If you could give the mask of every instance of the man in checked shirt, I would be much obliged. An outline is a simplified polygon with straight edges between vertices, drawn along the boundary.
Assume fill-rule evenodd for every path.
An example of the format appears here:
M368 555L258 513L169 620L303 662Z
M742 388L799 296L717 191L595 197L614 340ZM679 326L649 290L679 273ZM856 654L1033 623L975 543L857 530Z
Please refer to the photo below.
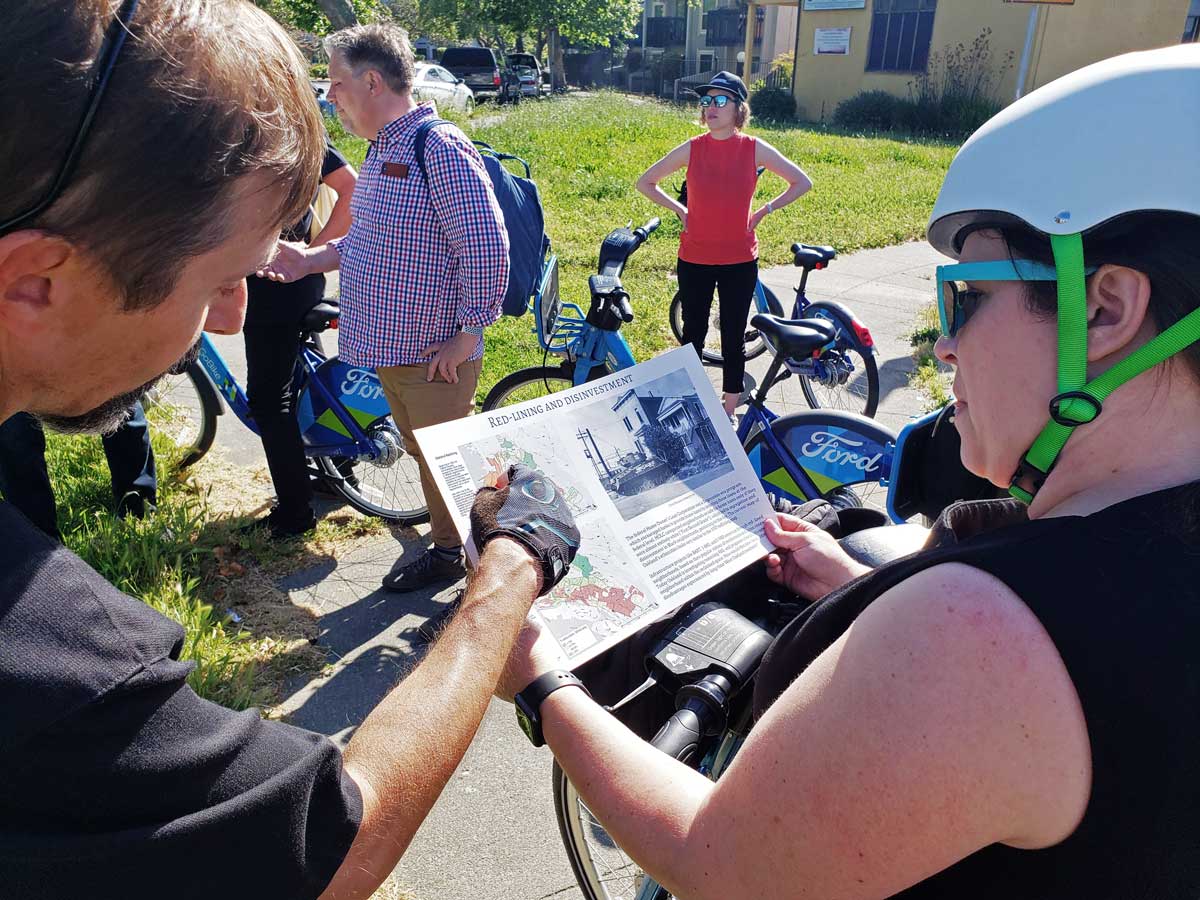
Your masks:
M417 104L412 97L413 56L405 30L391 25L363 25L339 31L328 38L330 88L328 93L346 130L372 141L351 202L352 225L346 237L316 249L283 242L267 276L285 282L313 273L340 269L339 353L348 363L376 367L397 426L420 466L422 488L430 510L432 548L410 565L395 565L382 582L385 589L404 592L459 578L464 572L459 538L414 438L413 430L471 414L483 353L483 328L498 319L508 280L508 241L501 213L481 159L470 140L453 124L435 126L426 137L424 179L414 157L414 138L420 123L437 115L431 106Z

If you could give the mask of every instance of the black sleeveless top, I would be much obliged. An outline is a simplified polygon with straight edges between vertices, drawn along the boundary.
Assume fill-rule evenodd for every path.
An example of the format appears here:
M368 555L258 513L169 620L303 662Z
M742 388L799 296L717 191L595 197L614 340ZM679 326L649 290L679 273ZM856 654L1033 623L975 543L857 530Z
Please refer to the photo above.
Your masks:
M1010 500L963 503L950 507L935 526L928 549L880 568L828 595L787 626L765 657L756 682L754 704L758 715L882 593L919 571L949 561L965 563L994 575L1024 600L1053 639L1080 697L1090 739L1093 767L1092 793L1080 826L1061 844L1034 852L994 844L896 896L917 900L932 898L1028 900L1083 898L1090 900L1195 900L1200 897L1200 482L1135 498L1088 516L1027 520L1022 506Z

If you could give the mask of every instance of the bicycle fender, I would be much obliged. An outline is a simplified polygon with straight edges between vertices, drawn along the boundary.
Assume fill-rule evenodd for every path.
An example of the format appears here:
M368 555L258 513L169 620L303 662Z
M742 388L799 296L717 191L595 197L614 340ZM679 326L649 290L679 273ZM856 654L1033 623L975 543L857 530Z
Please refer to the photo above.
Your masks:
M863 354L876 353L874 341L867 326L845 305L831 300L813 300L804 312L804 317L812 317L818 313L835 321L846 341Z
M374 369L349 365L335 356L324 362L311 377L320 382L329 396L337 398L346 413L362 428L391 413ZM323 394L310 383L305 385L297 402L297 416L305 446L332 446L352 444L354 439L346 425L333 410Z
M838 487L874 482L886 485L891 472L896 436L895 432L876 421L853 413L821 410L798 412L778 418L770 426L778 446L792 459L782 460L767 440L751 441L747 453L765 490L798 503L812 499L788 470L790 465L797 465L823 495Z

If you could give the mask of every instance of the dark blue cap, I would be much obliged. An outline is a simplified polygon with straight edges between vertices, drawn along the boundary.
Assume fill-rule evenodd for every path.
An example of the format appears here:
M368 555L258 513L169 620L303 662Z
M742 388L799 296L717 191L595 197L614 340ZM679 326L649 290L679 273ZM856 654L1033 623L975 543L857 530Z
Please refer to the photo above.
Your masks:
M709 83L693 88L694 92L701 96L705 95L710 91L716 89L727 91L743 102L747 100L748 94L745 84L737 75L727 71L719 71Z

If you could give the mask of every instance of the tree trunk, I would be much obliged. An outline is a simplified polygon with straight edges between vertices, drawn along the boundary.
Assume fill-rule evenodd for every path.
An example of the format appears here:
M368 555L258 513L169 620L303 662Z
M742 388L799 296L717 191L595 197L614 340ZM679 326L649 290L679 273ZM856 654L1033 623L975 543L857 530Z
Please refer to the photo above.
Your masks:
M548 40L550 51L550 63L552 74L552 89L557 92L566 88L565 68L561 43L558 27L554 25L548 29Z
M318 0L319 6L330 22L333 30L339 30L358 24L357 16L350 0Z

